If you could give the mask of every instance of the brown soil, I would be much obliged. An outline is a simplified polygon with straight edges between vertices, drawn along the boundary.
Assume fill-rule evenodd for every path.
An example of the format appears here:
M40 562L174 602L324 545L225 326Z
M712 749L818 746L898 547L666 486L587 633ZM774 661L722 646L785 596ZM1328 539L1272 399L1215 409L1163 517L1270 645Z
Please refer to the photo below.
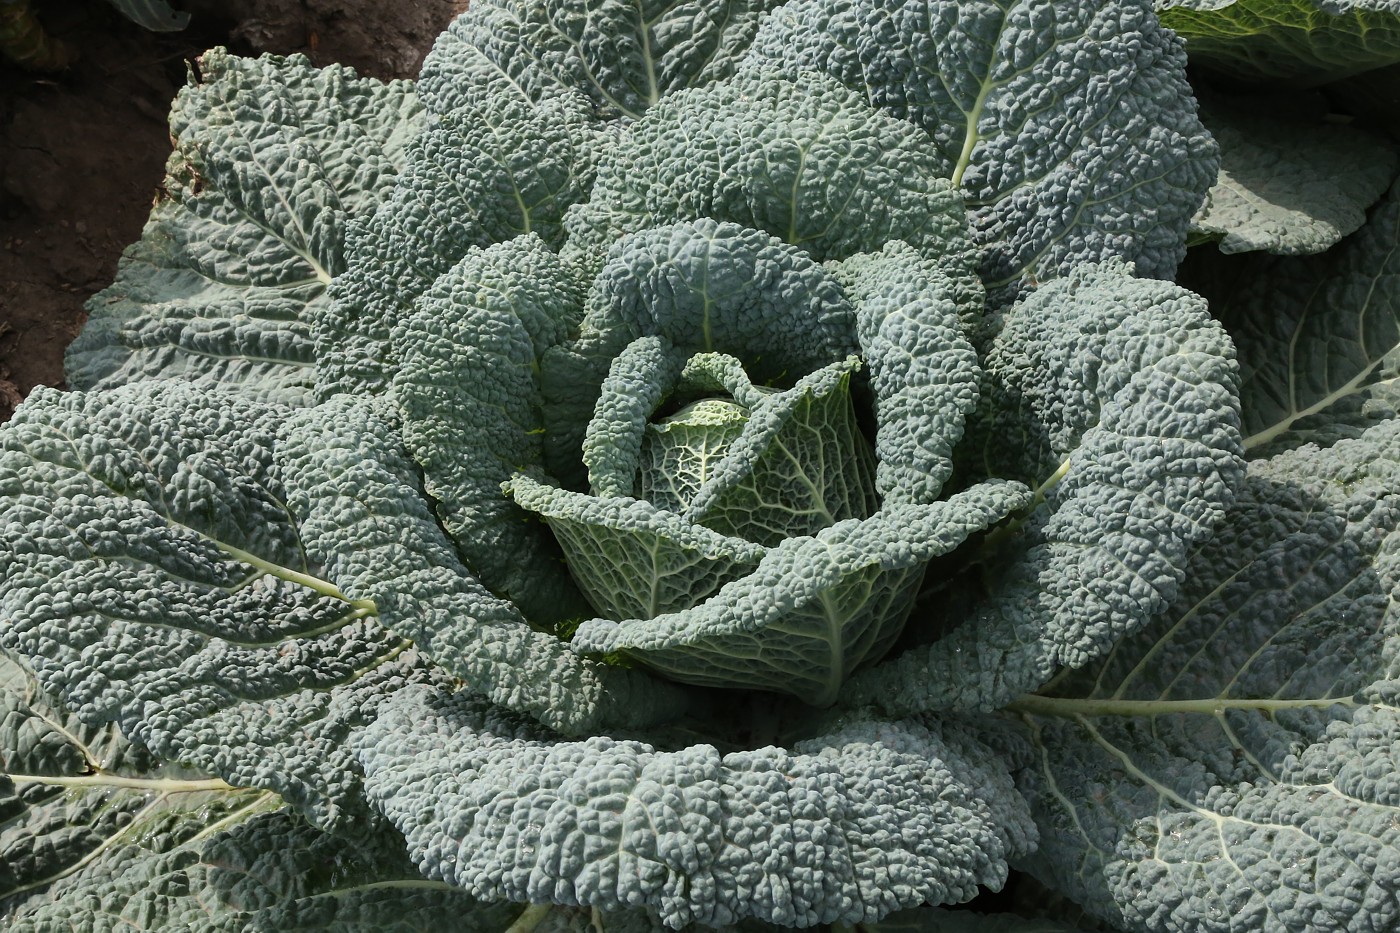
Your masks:
M303 52L319 64L340 62L381 78L412 76L435 36L465 4L464 0L420 0L414 3L382 3L377 0L291 0L177 1L173 4L194 14L190 27L178 33L152 33L128 22L101 0L47 4L40 0L34 3L50 32L78 50L78 60L62 73L37 74L0 62L0 421L8 419L17 403L36 385L63 385L62 354L85 320L83 302L112 279L121 250L138 237L161 180L170 145L166 119L170 101L185 80L186 62L211 46L224 45L242 54Z

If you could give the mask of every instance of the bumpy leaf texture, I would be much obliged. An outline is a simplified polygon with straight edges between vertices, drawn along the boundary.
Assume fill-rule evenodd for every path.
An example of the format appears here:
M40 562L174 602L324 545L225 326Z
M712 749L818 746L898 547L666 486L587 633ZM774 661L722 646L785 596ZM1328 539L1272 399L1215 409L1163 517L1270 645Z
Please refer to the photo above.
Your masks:
M1231 341L1197 296L1169 283L1133 278L1121 263L1079 267L1071 276L1048 283L1008 312L985 360L989 378L967 452L967 473L1017 478L1036 491L1037 506L1016 531L998 535L982 569L987 581L975 590L976 607L951 634L856 676L843 699L850 704L872 703L892 712L953 707L993 709L1046 683L1061 665L1081 666L1142 625L1175 596L1186 575L1186 555L1216 529L1242 475L1236 366Z
M1260 259L1226 266L1221 280L1206 282L1203 287L1239 347L1245 447L1258 455L1312 441L1324 443L1339 437L1354 436L1370 425L1395 416L1399 398L1392 384L1400 373L1400 293L1395 274L1400 265L1400 191L1393 187L1361 230L1327 253L1304 260Z
M788 926L875 920L900 907L968 899L980 884L1001 885L1003 857L1023 851L1033 840L1020 800L995 755L967 732L937 724L857 722L788 750L771 747L723 755L707 744L669 752L638 741L600 737L565 744L464 697L446 698L424 690L404 693L365 736L362 757L373 799L406 835L410 851L423 872L486 899L582 904L607 910L646 906L670 926L717 925L748 917Z
M155 207L141 239L125 251L116 281L88 302L89 323L67 352L67 379L77 388L106 388L141 380L171 378L234 390L253 398L301 405L309 401L314 378L311 318L326 298L326 287L345 267L342 242L352 217L373 211L404 161L407 146L420 127L422 111L408 81L382 83L341 67L315 68L305 57L242 59L216 48L199 58L199 79L180 91L170 118L177 149L168 166L164 197Z
M608 245L623 235L672 222L706 217L761 229L823 262L879 249L892 239L904 240L929 259L938 260L963 284L958 303L980 303L980 290L972 274L976 256L966 238L964 204L948 178L948 166L935 145L916 126L870 107L863 95L822 74L802 71L788 80L775 73L776 65L759 59L727 81L669 95L627 129L624 137L602 160L591 199L573 210L565 222L570 235L566 250L594 268L603 261Z
M418 298L473 247L485 247L532 231L553 247L562 237L560 226L565 209L585 196L592 183L597 147L604 142L588 100L575 91L560 91L537 103L502 93L447 113L434 113L430 127L416 139L383 207L347 232L345 271L334 281L330 301L313 318L317 356L316 389L320 399L339 393L383 393L398 365L391 339L394 324L409 314Z
M703 603L676 612L622 620L595 619L581 624L572 641L577 650L592 652L621 651L676 680L691 683L789 693L812 705L830 705L853 670L885 653L903 629L929 560L950 552L1030 501L1029 492L1019 484L993 481L932 504L887 507L869 519L840 521L812 535L788 538L766 552L750 574L736 578Z
M484 0L472 4L438 39L422 68L419 87L430 109L442 114L469 105L486 95L503 93L534 102L562 88L579 89L610 116L636 117L663 97L686 87L707 84L728 76L749 44L761 15L776 4L776 0L727 0L705 5L675 0L628 3L617 0L583 3L555 0L535 4L520 0Z
M401 416L405 444L423 470L425 487L437 503L437 513L465 561L489 589L514 603L534 623L547 625L588 613L549 532L501 493L501 484L518 470L539 466L543 460L543 404L538 373L540 357L548 347L563 342L582 314L582 292L573 275L536 235L530 234L484 249L474 248L433 284L393 331L393 346L401 363L392 383Z
M215 820L211 811L185 813L155 831L113 847L7 919L10 933L45 933L59 929L76 933L426 933L446 929L505 930L522 912L517 904L483 904L452 888L422 879L403 855L401 837L391 831L354 842L316 830L288 811L252 808Z
M1169 278L1184 254L1181 232L1218 171L1214 145L1196 117L1179 38L1160 26L1148 0L1101 0L1087 3L1004 0L953 3L936 0L798 0L782 7L763 23L750 54L791 72L806 68L827 72L868 98L870 103L921 126L937 145L948 175L966 194L983 277L996 304L1005 304L1027 283L1065 273L1074 263L1119 258L1135 262L1140 275Z
M195 814L200 825L246 807L262 805L275 798L269 793L234 789L220 780L207 780L154 760L145 749L129 744L111 722L93 726L83 722L41 691L31 674L13 659L0 655L0 818L0 905L14 903L81 870L104 851L175 830Z
M0 602L6 621L0 645L16 654L87 723L112 720L157 754L207 770L235 784L275 790L325 826L340 826L367 818L345 742L387 696L406 683L442 681L420 652L429 652L499 703L533 712L557 727L588 730L609 710L632 722L676 708L677 696L637 673L585 663L551 637L531 630L512 605L488 594L460 563L431 515L392 425L350 399L296 412L170 382L143 384L101 395L39 393L0 438L0 508L5 548L0 554Z
M659 335L684 352L729 352L751 367L749 376L760 384L787 374L804 374L856 353L851 308L834 277L803 251L759 230L705 218L653 227L624 237L613 243L587 294L577 340L551 349L541 359L541 386L544 398L545 466L562 481L583 480L581 457L584 437L613 359L638 337Z
M1144 931L1384 931L1400 925L1400 760L1400 706L1397 702L1400 620L1394 598L1400 573L1400 423L1390 421L1325 450L1309 446L1250 464L1249 480L1215 538L1190 556L1187 586L1152 626L1120 642L1101 662L1053 682L1046 695L1016 702L1039 748L1038 761L1019 778L1036 807L1043 843L1027 867L1113 924Z
M180 382L156 382L98 394L37 392L0 437L0 605L5 619L0 644L32 668L40 683L87 723L113 722L160 757L185 762L240 786L273 789L326 825L367 819L344 738L372 716L377 702L401 684L433 677L412 645L378 625L370 605L353 600L317 574L274 474L273 457L288 410L251 404L228 394L208 395Z

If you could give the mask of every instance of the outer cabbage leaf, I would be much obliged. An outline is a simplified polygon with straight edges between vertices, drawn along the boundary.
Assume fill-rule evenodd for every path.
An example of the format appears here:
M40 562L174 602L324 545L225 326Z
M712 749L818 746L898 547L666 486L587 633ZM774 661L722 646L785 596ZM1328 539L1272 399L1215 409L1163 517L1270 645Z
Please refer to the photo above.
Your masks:
M1212 306L1236 340L1242 368L1241 396L1246 448L1261 453L1314 440L1324 443L1356 434L1373 422L1395 416L1398 399L1393 385L1400 372L1400 291L1395 274L1400 267L1400 188L1393 187L1364 227L1329 253L1303 260L1262 260L1243 267L1236 286L1212 295Z
M384 392L398 363L390 336L396 323L411 314L415 301L473 247L483 247L532 232L554 247L562 238L562 215L571 204L583 198L592 183L600 132L591 105L580 93L561 91L535 104L503 93L488 95L475 104L436 118L412 145L405 166L380 210L352 227L347 238L345 271L335 279L330 300L314 317L317 358L316 388L320 399L341 392L363 394Z
M445 929L503 930L522 912L517 904L483 904L448 886L421 878L404 855L402 838L390 831L353 842L315 830L285 809L265 813L253 806L218 820L214 813L185 814L145 836L108 849L76 875L26 903L7 920L7 933L47 933L56 929L81 933L425 933Z
M395 354L402 361L392 384L402 418L404 443L424 472L424 485L464 561L491 591L514 603L533 623L546 625L588 614L586 605L570 581L559 550L548 530L501 494L501 485L517 470L538 466L543 458L541 397L538 382L538 359L545 349L568 336L582 312L582 291L555 255L532 233L485 249L474 248L431 286L393 331Z
M406 692L366 734L362 757L374 799L405 833L414 859L426 875L457 885L475 897L594 906L604 910L646 906L670 926L724 924L747 916L782 925L873 921L902 906L968 900L980 883L999 888L1006 874L1001 860L1034 842L1021 802L996 756L968 733L935 724L855 722L833 734L797 744L791 752L772 747L723 755L707 744L668 752L639 741L598 737L561 744L472 700Z
M145 749L128 743L113 724L88 725L43 693L27 670L10 658L0 654L0 903L9 915L16 901L35 894L75 873L109 849L130 844L160 832L178 831L183 824L202 826L233 811L258 806L276 798L265 792L238 790L217 779L204 780L171 766L155 763Z
M461 563L417 486L417 467L401 448L397 427L362 402L341 396L293 417L279 465L288 489L288 505L301 521L308 554L353 602L370 606L383 624L412 638L415 645L479 694L506 708L528 713L551 727L568 733L587 733L612 726L636 727L669 718L687 703L678 688L652 680L643 673L581 660L554 636L531 629L516 606L489 593Z
M581 90L610 116L636 117L665 95L689 86L705 84L727 76L748 46L760 16L778 0L723 0L710 4L660 0L631 4L618 0L547 0L541 4L514 0L477 0L442 33L424 62L419 81L424 100L435 113L447 113L472 104L484 94L506 93L531 102L562 88Z
M232 389L253 398L300 404L310 400L314 358L309 317L325 299L326 286L344 267L343 243L351 218L371 211L385 194L420 123L421 109L408 81L381 83L340 67L314 68L305 57L241 59L215 48L199 59L201 79L180 91L170 118L177 149L168 166L164 199L157 203L141 239L126 250L115 282L88 302L89 323L67 352L67 379L78 388L110 387L144 379L173 378Z
M103 394L36 392L0 434L0 646L14 653L85 723L113 722L159 757L183 762L238 785L274 790L325 825L346 826L367 819L345 738L372 716L377 703L403 683L433 679L417 651L377 623L372 605L352 599L318 574L272 470L279 429L289 411L167 381L126 387Z
M1315 86L1400 61L1400 10L1392 0L1165 0L1158 0L1157 5L1163 23L1187 40L1192 63L1242 81L1274 85Z
M1215 537L1191 556L1187 586L1149 628L1120 642L1100 663L1054 682L1045 697L1024 698L1012 707L1026 719L1041 753L1019 780L1034 802L1044 841L1028 867L1103 918L1132 930L1183 931L1209 928L1232 931L1385 931L1400 925L1400 724L1397 696L1400 619L1394 599L1400 574L1400 422L1390 421L1323 451L1310 446L1250 465L1249 480Z
M591 198L568 216L569 250L596 265L617 237L663 224L706 217L763 230L823 261L878 249L892 239L905 240L929 259L939 259L964 287L959 300L979 304L981 296L973 272L976 256L967 238L964 202L947 178L950 166L934 144L916 126L870 107L862 95L823 74L801 71L789 80L769 71L759 62L725 82L668 96L634 123L601 164Z
M828 72L881 108L924 127L942 154L953 182L965 190L983 279L998 306L1013 297L1023 284L1064 274L1074 263L1120 258L1135 262L1141 275L1169 278L1184 254L1185 229L1217 173L1215 146L1197 118L1180 41L1160 26L1148 0L981 0L972 3L941 0L795 0L765 20L749 54L792 70L813 69Z
M791 694L812 705L830 705L852 670L884 654L900 634L930 559L952 552L966 540L1028 504L1030 495L1021 484L992 481L932 504L888 507L870 518L842 521L811 536L788 538L767 552L753 572L736 580L696 607L653 617L613 621L599 618L582 623L573 637L574 647L585 652L622 652L678 681L709 686L762 689Z
M1173 598L1185 577L1187 556L1218 524L1242 474L1236 368L1232 343L1197 296L1168 283L1133 278L1123 263L1079 267L1073 275L1047 284L1009 311L985 361L988 376L967 471L1018 478L1036 489L1037 509L1023 518L1018 535L999 534L988 548L985 583L973 593L977 606L950 634L857 676L842 698L846 703L873 703L890 712L949 707L991 709L1047 682L1060 665L1080 667L1141 626Z
M1254 111L1265 102L1241 100L1214 102L1201 113L1221 148L1221 175L1193 222L1193 238L1217 241L1222 254L1260 250L1284 256L1323 252L1366 222L1365 211L1383 195L1394 179L1400 156L1376 137L1351 127Z

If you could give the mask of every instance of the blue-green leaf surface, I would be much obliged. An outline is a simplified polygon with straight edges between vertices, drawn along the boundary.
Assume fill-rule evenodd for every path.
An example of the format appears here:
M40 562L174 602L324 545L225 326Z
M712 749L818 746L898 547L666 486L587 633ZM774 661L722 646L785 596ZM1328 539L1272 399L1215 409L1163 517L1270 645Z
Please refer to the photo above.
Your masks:
M751 41L759 19L777 0L725 0L704 4L667 0L632 3L621 0L475 0L438 39L423 65L420 82L425 102L435 113L446 113L469 105L485 93L509 94L531 102L562 88L581 90L608 115L636 117L667 94L688 86L710 83L729 74Z
M291 513L273 465L280 429L291 411L164 380L95 394L37 392L0 433L0 646L13 653L85 723L112 721L160 758L180 761L238 785L273 790L323 824L345 827L368 819L345 738L373 715L376 704L404 683L434 679L414 646L379 625L372 604L350 597L322 576Z
M987 380L964 467L970 472L1016 478L1036 489L1036 510L1022 518L1018 532L997 535L986 549L983 584L974 587L975 609L951 634L859 676L844 699L904 712L923 708L994 708L1047 682L1060 665L1081 666L1142 625L1174 597L1186 576L1186 556L1217 527L1243 473L1234 346L1199 297L1169 283L1134 278L1121 262L1081 267L1072 275L1047 284L1009 311L985 361Z
M546 348L562 341L581 316L582 295L572 276L537 236L530 234L483 249L474 248L430 287L393 331L395 353L402 362L393 380L393 394L401 415L404 443L424 472L424 486L464 561L488 589L513 603L534 623L546 625L587 613L549 533L501 493L501 485L516 471L542 463L542 403L538 380L539 359Z
M933 0L798 0L780 7L761 27L750 54L790 70L823 70L868 97L871 103L924 128L942 154L953 182L964 190L971 215L972 238L981 252L980 272L999 305L1027 284L1065 273L1074 263L1119 258L1136 262L1140 275L1169 278L1183 256L1186 227L1217 175L1214 144L1197 119L1180 39L1160 26L1148 0L980 0L956 3Z
M1282 255L1302 255L1323 252L1366 222L1366 210L1386 192L1395 177L1400 158L1382 139L1358 129L1310 117L1293 98L1280 102L1242 98L1210 101L1201 114L1221 148L1221 174L1193 222L1192 240L1216 242L1222 254L1259 250Z
M506 487L516 503L546 520L564 550L570 571L597 612L614 619L645 618L690 607L708 597L722 585L755 569L766 550L762 546L739 538L730 537L683 519L680 515L635 498L590 496L541 483L521 474Z
M375 801L408 838L409 851L423 872L482 898L586 905L606 910L645 906L671 928L693 922L711 927L750 917L784 926L873 921L902 906L966 901L981 883L999 887L1005 878L1004 858L1025 851L1035 838L1023 806L997 757L968 732L933 723L855 721L833 733L796 744L790 751L772 746L724 754L705 744L669 751L633 739L601 737L565 744L462 696L441 698L425 690L405 694L366 735L361 756Z
M318 309L313 321L317 353L316 389L319 399L341 392L384 393L398 366L391 332L438 277L447 272L473 247L484 247L532 232L553 247L562 239L562 215L588 192L601 138L590 103L579 93L561 91L535 104L507 94L488 95L472 106L435 118L408 150L404 167L379 210L354 224L347 234L345 266L330 291L330 301Z
M1400 262L1400 190L1393 186L1362 229L1330 252L1303 260L1263 260L1244 266L1234 288L1212 297L1214 310L1221 316L1239 348L1242 374L1241 394L1246 446L1252 453L1266 453L1315 440L1324 444L1335 438L1355 435L1372 423L1394 417L1400 398L1393 387L1400 374L1400 289L1395 285Z
M576 649L591 652L621 651L676 680L710 686L762 689L791 694L814 706L832 704L846 678L863 663L882 656L899 634L911 609L927 560L954 550L970 536L989 527L1030 502L1029 492L1018 483L993 481L933 504L889 507L864 520L846 519L811 536L788 538L767 552L757 568L695 607L663 615L615 621L599 618L583 623L573 637Z
M128 743L114 724L89 725L45 694L22 664L0 654L0 910L11 916L20 901L41 896L53 885L60 885L110 849L134 845L144 838L162 833L191 835L201 826L239 811L253 811L281 805L271 793L240 789L155 760L146 749Z
M652 335L636 338L613 359L601 388L599 398L582 443L582 458L588 469L589 487L594 494L607 497L628 495L642 483L642 456L649 418L677 385L684 363L683 357L664 337Z
M545 401L546 467L566 483L582 475L579 450L611 362L632 340L644 336L663 336L686 353L720 351L739 357L759 384L783 376L792 379L856 352L850 307L834 278L802 251L758 230L704 218L650 229L618 240L590 288L578 340L545 353L541 378Z
M960 283L945 274L944 265L925 260L898 240L877 253L859 255L834 266L834 272L855 308L856 331L875 396L876 436L876 487L885 503L928 503L936 500L953 471L952 451L963 436L967 417L977 406L982 370L968 333L981 328L965 318L969 307L959 303Z
M403 853L401 836L389 829L353 842L316 830L287 810L249 807L222 817L217 811L183 813L139 837L113 845L72 876L25 903L7 917L6 933L268 933L427 933L445 929L504 930L523 913L518 905L478 902L453 887L421 878Z
M926 258L941 258L973 301L975 254L969 241L963 199L948 178L951 167L932 141L914 125L871 107L861 94L820 73L802 72L787 79L758 64L721 83L668 96L631 126L599 165L598 180L589 199L570 215L568 249L600 262L610 242L625 234L676 221L707 217L763 230L823 261L877 249L893 238L905 240Z
M110 387L144 379L171 378L233 390L255 399L304 404L310 400L315 358L310 319L326 300L326 285L343 270L345 233L353 217L371 212L385 194L421 121L421 110L409 81L382 83L337 66L318 70L305 57L242 59L216 48L199 58L199 78L181 91L170 118L177 149L169 164L164 196L153 210L142 237L125 252L116 281L88 302L89 323L67 353L67 377L76 388Z
M1310 446L1250 465L1248 481L1213 540L1190 555L1186 587L1150 627L1123 640L1097 664L1052 682L1045 695L1016 702L1040 752L1020 778L1042 826L1042 848L1027 864L1036 875L1117 926L1136 931L1379 933L1400 925L1400 890L1393 867L1400 863L1400 710L1396 661L1400 624L1394 598L1400 577L1400 426L1393 420L1324 451Z
M398 633L477 693L508 709L523 712L562 732L583 734L615 726L636 727L664 720L686 706L681 690L637 672L582 660L552 635L531 628L517 606L490 593L461 562L417 486L417 468L401 447L396 426L372 405L342 395L293 418L279 463L289 489L289 505L301 520L308 554L350 599L372 605L380 623Z

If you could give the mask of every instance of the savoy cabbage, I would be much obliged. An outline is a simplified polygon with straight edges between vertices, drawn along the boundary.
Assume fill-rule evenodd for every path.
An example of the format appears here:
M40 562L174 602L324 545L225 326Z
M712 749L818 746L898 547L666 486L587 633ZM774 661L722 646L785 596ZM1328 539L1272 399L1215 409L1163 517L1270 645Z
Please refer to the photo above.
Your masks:
M0 905L7 931L761 931L1385 931L1400 926L1400 460L1397 154L1348 75L1400 61L1400 12L1390 0L1084 0L656 0L476 0L437 42L417 82L380 83L302 60L207 53L171 113L176 146L161 201L68 355L71 392L38 390L0 431Z

